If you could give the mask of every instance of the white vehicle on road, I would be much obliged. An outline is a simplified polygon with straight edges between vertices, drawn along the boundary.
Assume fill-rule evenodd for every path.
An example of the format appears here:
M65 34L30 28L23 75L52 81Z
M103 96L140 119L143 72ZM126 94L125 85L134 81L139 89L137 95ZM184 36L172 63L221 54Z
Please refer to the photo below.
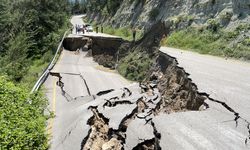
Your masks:
M86 31L89 32L93 32L93 27L89 25L86 25Z

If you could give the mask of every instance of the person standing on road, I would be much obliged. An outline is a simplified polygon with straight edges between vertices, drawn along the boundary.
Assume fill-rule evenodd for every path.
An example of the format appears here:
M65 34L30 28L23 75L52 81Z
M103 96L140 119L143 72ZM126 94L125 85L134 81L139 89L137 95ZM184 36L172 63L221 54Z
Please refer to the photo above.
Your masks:
M101 25L101 33L103 33L103 25Z
M97 26L96 26L96 33L98 33L98 31L99 27Z
M135 42L136 38L136 29L134 27L132 30L133 42Z
M78 25L76 23L75 27L76 31L76 34L78 34Z

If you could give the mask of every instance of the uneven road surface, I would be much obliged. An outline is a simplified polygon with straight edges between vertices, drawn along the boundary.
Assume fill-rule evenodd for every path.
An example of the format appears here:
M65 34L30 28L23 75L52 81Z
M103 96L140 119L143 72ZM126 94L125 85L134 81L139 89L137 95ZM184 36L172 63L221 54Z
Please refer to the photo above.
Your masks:
M161 51L170 55L177 58L179 65L184 68L186 72L190 74L190 77L193 81L197 85L200 92L205 92L211 95L211 97L225 102L230 106L231 106L245 118L250 121L250 63L233 60L228 59L228 60L221 58L207 55L203 55L192 52L186 51L181 50L172 48L162 47Z
M80 132L84 131L83 126L81 126L81 117L84 117L84 110L81 106L89 101L93 100L93 97L89 95L94 95L103 90L111 89L118 89L123 87L129 84L129 82L113 71L103 68L93 61L91 57L86 57L86 52L81 52L78 54L65 50L63 50L61 55L55 67L53 68L52 72L57 72L61 73L62 79L64 86L65 94L63 94L59 86L56 85L57 77L49 76L46 82L45 81L46 94L49 99L49 107L52 112L54 112L55 118L49 120L48 125L48 131L51 136L51 150L76 150L80 149L81 143L85 136ZM69 141L68 137L72 136ZM73 17L72 21L75 21ZM72 131L74 128L74 132Z
M86 121L90 116L85 104L91 101L93 104L102 103L101 99L93 100L93 95L100 91L110 89L117 89L129 85L129 82L117 74L99 66L90 57L86 57L86 52L80 52L80 54L64 50L52 72L61 72L63 78L62 79L65 85L64 89L66 93L63 93L60 88L56 85L57 78L50 75L45 84L46 92L49 99L50 109L55 113L55 118L48 121L48 132L52 135L51 140L51 150L79 150L81 145L82 140L86 137L90 127L86 125ZM250 149L250 144L246 145L245 140L248 135L247 124L242 119L238 120L238 124L234 121L235 115L220 104L211 101L207 101L209 108L203 111L195 111L167 114L162 114L152 119L159 133L161 133L160 145L163 150L168 149L206 150L246 150ZM250 120L250 64L209 56L200 55L195 53L177 50L170 48L161 48L161 51L177 58L180 65L190 74L190 78L196 83L200 91L211 94L211 97L227 103L233 109L240 114L242 118ZM135 120L129 127L127 133L127 144L125 148L130 149L129 143L136 144L139 139L135 136L148 134L143 132L145 125ZM72 24L83 24L81 16L76 16L71 19ZM117 107L118 116L122 113L126 113L127 109L122 110ZM111 111L106 114L114 117L117 113ZM80 36L72 34L69 36ZM102 36L110 36L105 34ZM113 123L113 126L118 125Z
M162 125L161 131L166 133L166 136L161 140L165 140L164 144L171 149L218 149L218 150L222 149L229 150L248 149L250 148L249 144L245 146L245 141L249 133L246 122L241 119L236 125L234 114L221 105L210 101L206 101L210 107L207 110L199 112L193 112L177 113L164 116L166 126ZM243 118L250 121L250 63L233 60L226 60L222 58L211 56L203 55L192 52L171 48L161 47L161 51L177 59L179 63L179 66L184 68L186 72L190 74L190 77L197 86L200 92L206 92L213 98L226 103L231 108L237 112ZM159 117L155 119L160 121L164 117Z

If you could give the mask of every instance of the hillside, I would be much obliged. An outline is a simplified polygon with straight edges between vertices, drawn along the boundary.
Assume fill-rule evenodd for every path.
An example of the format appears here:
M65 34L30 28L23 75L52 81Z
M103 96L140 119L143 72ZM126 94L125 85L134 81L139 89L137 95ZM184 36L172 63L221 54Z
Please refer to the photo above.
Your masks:
M108 2L104 4L90 1L88 1L88 6L92 6L92 8L88 10L88 18L90 22L94 21L97 25L102 24L106 26L110 26L113 28L127 28L128 30L135 27L145 32L147 32L153 24L160 20L166 23L170 30L166 34L169 38L162 43L164 45L186 49L191 49L202 53L230 57L241 58L249 60L250 58L250 51L249 47L250 43L250 16L249 18L250 10L250 1L246 0L236 1L238 0L192 0L194 1L187 0L181 1L177 0L173 1L165 0L129 0L125 1L118 1L114 4ZM117 7L111 10L109 5Z
M47 100L42 90L30 95L30 91L53 57L59 41L68 27L69 6L67 0L51 1L14 0L0 0L0 73L0 149L3 150L13 149L17 150L26 149L47 150L49 146L48 142L49 136L46 131L46 121L53 116L49 111L47 114L44 113L47 107Z

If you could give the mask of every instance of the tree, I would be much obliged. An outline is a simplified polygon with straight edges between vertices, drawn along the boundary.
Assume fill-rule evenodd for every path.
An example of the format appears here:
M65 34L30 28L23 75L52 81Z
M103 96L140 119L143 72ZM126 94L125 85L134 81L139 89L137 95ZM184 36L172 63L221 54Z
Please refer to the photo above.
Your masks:
M49 51L53 51L58 43L61 35L60 29L67 25L67 16L69 13L69 9L68 0L59 0L55 1L47 0L0 0L0 36L4 38L0 38L0 52L1 62L6 65L0 65L0 74L6 74L14 80L19 82L25 74L32 61L28 61L30 60L39 59L46 53ZM12 57L15 56L15 59Z

